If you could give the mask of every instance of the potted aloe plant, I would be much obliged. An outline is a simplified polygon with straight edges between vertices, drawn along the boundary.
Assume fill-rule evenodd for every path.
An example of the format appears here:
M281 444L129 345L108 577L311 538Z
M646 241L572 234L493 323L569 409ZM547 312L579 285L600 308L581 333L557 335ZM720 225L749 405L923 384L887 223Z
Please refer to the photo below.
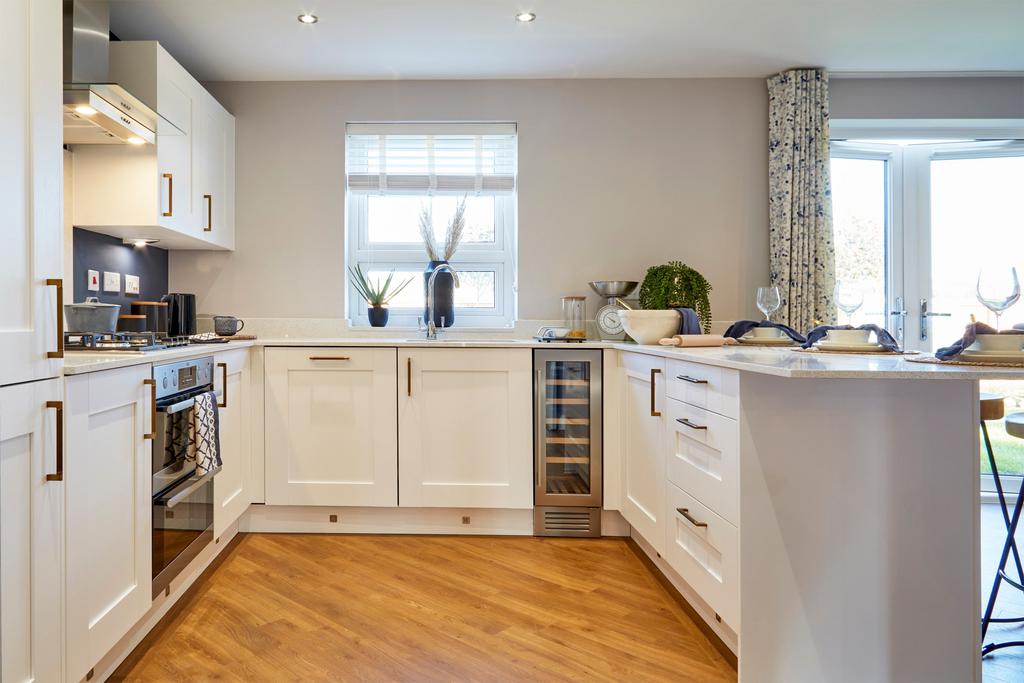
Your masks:
M362 271L361 266L357 264L354 269L349 267L351 281L356 290L369 306L367 312L371 327L385 327L388 321L389 313L387 306L412 280L412 277L399 284L393 284L395 273L394 268L390 271L386 279L373 281Z

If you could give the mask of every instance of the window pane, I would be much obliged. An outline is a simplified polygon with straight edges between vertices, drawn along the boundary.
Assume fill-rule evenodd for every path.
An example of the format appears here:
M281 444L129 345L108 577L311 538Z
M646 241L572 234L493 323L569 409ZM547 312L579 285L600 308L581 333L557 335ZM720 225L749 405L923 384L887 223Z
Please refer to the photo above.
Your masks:
M419 229L420 212L426 207L431 213L435 238L439 244L443 244L447 227L461 198L456 196L396 195L369 195L367 199L368 223L368 238L371 243L401 243L422 244ZM466 198L466 222L462 244L493 244L495 240L495 198L491 196L472 196Z
M852 284L862 291L865 303L853 316L854 324L873 323L885 327L887 323L886 311L886 219L887 213L886 160L833 158L831 162L834 236L837 281ZM845 314L840 313L841 322L845 322Z
M481 309L495 309L496 272L491 271L459 271L460 286L454 290L454 302L457 310L466 308ZM423 271L416 271L409 269L404 269L395 273L394 282L401 282L410 278L414 280L389 304L392 309L406 308L421 311L425 305L425 297ZM368 272L370 282L386 279L391 269L364 265L364 271ZM360 300L360 306L364 303Z

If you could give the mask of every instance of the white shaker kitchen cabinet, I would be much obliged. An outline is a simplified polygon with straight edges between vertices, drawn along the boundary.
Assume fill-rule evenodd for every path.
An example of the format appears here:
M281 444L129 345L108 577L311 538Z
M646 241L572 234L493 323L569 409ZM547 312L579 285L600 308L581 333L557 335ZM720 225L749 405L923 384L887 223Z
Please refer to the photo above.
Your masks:
M623 463L621 513L628 523L660 553L665 543L664 499L665 495L665 419L662 414L666 407L665 359L634 353L623 353L621 359L624 375L624 401L622 431L622 455Z
M198 179L196 185L198 196L196 200L199 207L201 230L204 238L226 249L234 249L235 227L235 189L234 184L235 120L213 96L204 90L200 93L200 112L198 128L198 148L196 170Z
M302 347L304 348L266 348L265 453L266 505L374 506L393 507L397 505L398 448L397 433L397 376L395 348Z
M0 110L0 232L3 238L0 263L0 386L58 376L62 366L62 293L60 285L63 271L62 168L62 3L56 0L7 0L3 5L4 37L0 44L0 80L9 94Z
M134 626L151 605L152 441L148 438L154 427L151 379L150 364L67 377L65 383L65 481L66 574L65 578L67 680L79 681Z
M219 432L222 469L214 478L214 537L218 538L247 510L251 499L250 482L251 459L251 408L249 395L250 381L249 354L248 348L215 355L215 387L222 393L219 405Z
M0 606L0 680L13 683L33 681L49 683L63 680L63 640L61 635L63 544L63 495L61 439L61 380L53 379L0 389Z
M528 349L400 349L399 358L400 385L399 390L399 505L406 507L533 508L532 352Z

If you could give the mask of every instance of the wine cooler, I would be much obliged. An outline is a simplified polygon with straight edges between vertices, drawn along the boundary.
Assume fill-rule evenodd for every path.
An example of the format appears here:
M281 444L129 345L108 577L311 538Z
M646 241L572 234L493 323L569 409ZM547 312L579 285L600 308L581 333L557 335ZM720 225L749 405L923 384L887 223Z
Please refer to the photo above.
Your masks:
M558 536L600 536L600 517L602 502L602 353L598 350L534 350L535 391L535 535Z

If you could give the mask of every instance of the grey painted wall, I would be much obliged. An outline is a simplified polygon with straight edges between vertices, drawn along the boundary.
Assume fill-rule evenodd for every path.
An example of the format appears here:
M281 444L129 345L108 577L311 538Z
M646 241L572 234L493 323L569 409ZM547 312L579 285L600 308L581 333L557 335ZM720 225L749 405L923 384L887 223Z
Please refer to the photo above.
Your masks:
M74 227L73 234L73 283L74 301L81 302L88 296L95 296L105 303L122 304L122 314L130 313L131 301L158 301L168 290L168 251L152 246L138 248L124 245L121 239ZM103 271L117 272L121 274L120 292L116 293L103 291ZM135 275L140 277L140 295L125 295L125 275ZM100 292L87 291L89 269L99 271Z
M519 125L519 319L559 319L561 295L589 294L588 310L592 316L599 301L585 284L592 279L641 279L647 267L677 258L704 272L714 287L712 301L716 319L754 313L753 290L767 281L767 95L763 79L696 79L688 80L558 80L235 83L209 83L212 92L236 117L237 250L233 253L171 252L170 285L174 291L196 291L200 311L255 317L344 317L344 126L347 121L516 121Z
M833 78L830 83L831 117L839 118L1024 118L1024 77L983 77Z

